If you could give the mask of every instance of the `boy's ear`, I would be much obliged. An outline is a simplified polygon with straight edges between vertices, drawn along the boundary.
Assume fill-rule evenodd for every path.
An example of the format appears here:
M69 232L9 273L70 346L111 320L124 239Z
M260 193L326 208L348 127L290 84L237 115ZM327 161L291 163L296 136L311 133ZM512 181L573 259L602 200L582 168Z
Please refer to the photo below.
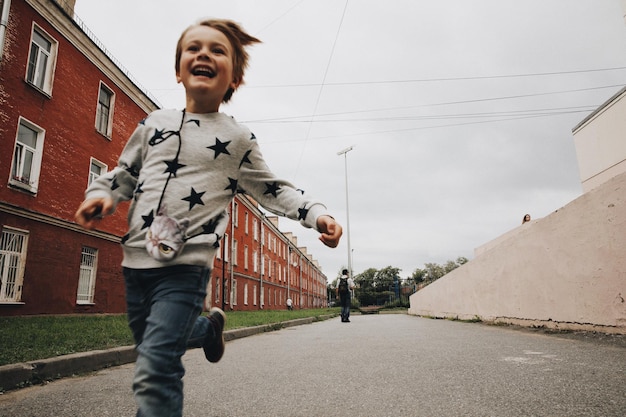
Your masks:
M176 79L177 83L181 83L182 81L181 76L180 78L180 73L178 70L176 73Z
M234 92L241 84L241 80L235 77L234 76L233 80L230 85L230 87Z

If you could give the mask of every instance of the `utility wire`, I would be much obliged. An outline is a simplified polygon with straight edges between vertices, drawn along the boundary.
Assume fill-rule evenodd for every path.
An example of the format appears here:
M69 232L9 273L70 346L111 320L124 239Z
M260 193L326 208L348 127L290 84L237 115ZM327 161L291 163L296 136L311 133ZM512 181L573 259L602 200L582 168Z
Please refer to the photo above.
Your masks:
M602 89L609 88L623 87L623 85L610 85L608 86L603 86L578 89L566 90L518 95L505 96L456 101L435 103L425 104L413 106L407 106L353 111L329 113L316 115L294 116L278 118L250 120L242 120L242 123L255 123L278 122L286 121L296 119L311 119L304 121L312 122L314 117L320 117L377 112L405 110L419 108L473 103L524 98L550 95L579 92Z
M340 21L337 29L330 54L325 70L323 77L322 83L319 89L315 104L313 114L314 118L320 102L321 97L332 60L334 55L335 49L337 42L343 23L348 5L349 0L346 0L344 6ZM309 123L301 153L296 166L296 170L293 177L297 176L297 175L303 156L306 147L306 143L311 131L312 123Z

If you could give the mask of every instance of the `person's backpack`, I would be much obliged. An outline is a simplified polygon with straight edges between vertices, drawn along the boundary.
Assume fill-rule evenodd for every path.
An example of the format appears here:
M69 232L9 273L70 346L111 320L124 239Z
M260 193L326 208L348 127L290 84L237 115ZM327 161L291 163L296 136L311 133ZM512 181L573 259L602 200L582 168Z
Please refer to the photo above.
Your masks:
M338 290L340 294L344 294L348 292L349 290L348 286L348 282L347 278L343 278L343 277L339 279Z

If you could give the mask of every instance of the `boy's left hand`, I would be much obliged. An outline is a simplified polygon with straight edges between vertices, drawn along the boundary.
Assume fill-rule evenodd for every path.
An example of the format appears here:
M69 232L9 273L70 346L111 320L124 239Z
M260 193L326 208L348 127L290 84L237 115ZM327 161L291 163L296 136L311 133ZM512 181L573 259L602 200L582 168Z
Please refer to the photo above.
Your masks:
M342 235L342 227L330 216L326 215L322 215L317 218L317 227L321 234L319 239L327 246L333 248L337 247L339 243L340 238Z

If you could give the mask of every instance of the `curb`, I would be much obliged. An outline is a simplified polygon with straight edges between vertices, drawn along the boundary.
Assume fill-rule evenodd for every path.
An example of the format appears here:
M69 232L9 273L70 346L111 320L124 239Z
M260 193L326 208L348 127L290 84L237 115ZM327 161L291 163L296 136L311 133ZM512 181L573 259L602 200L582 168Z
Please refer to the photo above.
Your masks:
M52 358L0 366L0 392L23 388L35 384L78 374L90 372L134 362L136 358L135 345L130 345L104 350L98 350L65 355ZM258 334L329 319L336 315L324 315L317 317L309 317L271 324L250 327L230 330L224 332L224 341L230 341Z

